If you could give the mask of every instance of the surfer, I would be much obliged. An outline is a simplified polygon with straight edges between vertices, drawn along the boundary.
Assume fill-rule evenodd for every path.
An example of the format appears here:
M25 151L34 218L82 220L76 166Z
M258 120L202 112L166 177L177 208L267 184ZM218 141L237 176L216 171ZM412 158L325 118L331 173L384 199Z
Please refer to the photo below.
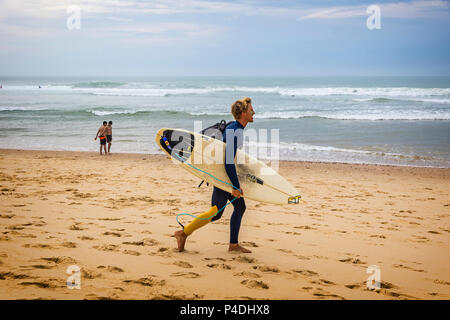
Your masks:
M236 171L235 159L237 148L242 146L243 140L243 130L249 122L253 122L253 117L254 113L250 98L246 97L233 103L231 107L231 112L235 120L226 127L222 142L226 143L225 156L225 169L230 180L234 187L232 194L215 187L212 194L211 208L197 217L201 219L195 219L182 230L176 231L174 235L177 240L178 248L180 252L184 250L186 239L190 235L196 230L212 221L220 219L222 215L223 209L219 214L215 215L218 211L226 205L227 201L231 201L236 197L232 204L234 208L230 221L230 241L228 251L236 251L246 253L251 253L251 251L239 245L238 238L242 217L246 209L245 200L241 197L245 194L240 186ZM227 141L227 137L235 141Z
M106 144L106 138L107 122L105 121L103 121L103 125L98 129L95 139L96 141L98 136L100 139L100 155L102 155L102 147L104 148L105 154L106 155L107 155Z
M105 132L108 145L108 154L110 154L111 143L112 139L112 121L109 121Z

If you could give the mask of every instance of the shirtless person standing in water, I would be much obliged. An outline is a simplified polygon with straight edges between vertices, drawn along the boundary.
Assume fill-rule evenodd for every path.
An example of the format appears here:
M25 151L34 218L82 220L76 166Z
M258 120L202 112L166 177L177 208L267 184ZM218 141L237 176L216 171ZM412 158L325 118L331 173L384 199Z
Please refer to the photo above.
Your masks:
M243 140L243 130L248 123L253 121L253 117L254 113L250 98L246 97L233 103L231 110L232 114L236 121L229 124L226 128L223 136L223 140L226 144L225 155L225 170L234 188L232 194L215 187L214 186L212 197L210 210L200 215L182 230L176 231L174 235L177 240L179 252L183 251L187 237L196 230L212 221L220 219L222 215L223 209L218 215L217 212L225 206L227 201L231 201L236 197L237 199L232 202L234 209L230 221L230 241L228 251L236 251L246 253L251 253L251 251L239 245L238 238L242 217L246 209L244 198L243 199L244 192L240 186L236 171L235 163L235 159L237 148L242 146ZM226 140L228 135L235 140L228 143ZM231 159L231 161L226 160Z
M108 154L110 154L111 145L112 139L112 121L109 121L105 132L108 146Z
M100 140L100 155L102 155L102 146L103 146L105 153L105 155L107 155L106 144L106 135L107 123L108 122L104 121L102 126L98 129L95 139L96 141L98 136Z

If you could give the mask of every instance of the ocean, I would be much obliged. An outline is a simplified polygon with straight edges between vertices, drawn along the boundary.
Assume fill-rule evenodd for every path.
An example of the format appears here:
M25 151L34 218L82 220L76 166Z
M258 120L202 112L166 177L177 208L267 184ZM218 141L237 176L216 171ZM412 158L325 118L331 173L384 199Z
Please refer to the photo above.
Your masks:
M95 134L103 121L113 121L113 137L112 152L163 154L154 143L156 131L162 127L194 129L195 121L201 121L201 126L206 127L222 120L231 120L230 107L234 101L246 96L251 97L255 111L254 122L246 127L258 133L257 145L261 147L260 158L270 155L272 150L278 150L280 160L358 163L450 168L450 77L260 77L256 78L222 77L86 78L0 77L0 148L51 150L98 151L100 141L94 141ZM245 144L249 149L254 140ZM273 129L278 131L277 135L271 134ZM263 139L265 130L268 138Z

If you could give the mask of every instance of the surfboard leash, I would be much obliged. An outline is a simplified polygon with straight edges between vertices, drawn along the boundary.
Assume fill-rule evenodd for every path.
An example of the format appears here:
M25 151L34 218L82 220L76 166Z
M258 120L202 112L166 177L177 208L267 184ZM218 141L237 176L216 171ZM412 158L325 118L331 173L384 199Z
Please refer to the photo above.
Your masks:
M213 215L207 218L201 218L191 214L187 213L183 213L177 214L176 219L178 223L183 229L184 231L184 226L178 219L179 216L184 215L190 216L200 220L207 220L211 219L217 215L220 212L225 209L225 207L232 203L233 201L237 199L237 197L235 197L229 202L228 202L219 210ZM196 170L206 174L213 178L230 186L237 190L241 190L240 189L229 183L221 180L216 177L208 172L207 172L196 167L186 162L175 152L174 153L180 160L182 162L186 164L192 168Z

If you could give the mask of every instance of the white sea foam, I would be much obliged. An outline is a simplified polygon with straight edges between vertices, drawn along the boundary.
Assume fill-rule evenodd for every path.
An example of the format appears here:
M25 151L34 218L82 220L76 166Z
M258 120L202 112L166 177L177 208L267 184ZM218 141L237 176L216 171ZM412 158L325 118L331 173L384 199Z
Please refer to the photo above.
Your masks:
M135 114L139 112L139 110L112 110L108 111L96 110L86 110L86 111L98 116L112 115L117 114Z
M310 111L306 112L300 111L266 112L257 113L254 117L264 119L297 119L314 117L330 119L345 120L450 120L450 111L446 110L437 111L415 110L391 110L387 111L382 109L376 109L372 110L359 110L355 112L357 110L339 111L328 111L316 112Z
M335 147L314 145L301 143L287 142L274 143L260 142L245 142L243 149L247 152L261 160L270 161L284 160L299 161L344 162L342 163L367 163L380 164L401 165L424 166L433 162L440 164L434 166L447 167L450 165L450 161L446 161L441 159L435 159L428 157L380 151L359 150L350 148L339 148Z
M96 86L92 87L63 85L42 85L40 90L37 85L4 85L2 90L30 90L71 91L88 93L96 95L129 96L159 96L193 94L207 94L215 92L239 92L260 93L277 94L285 96L328 96L339 95L364 96L364 98L353 98L357 101L368 101L374 97L409 98L427 97L418 100L425 101L443 103L449 103L450 100L446 98L431 98L430 96L450 96L450 88L421 88L399 87L374 88L354 87L324 87L306 88L284 87L277 86L269 87L227 86L208 86L193 88L166 88L148 84L142 85L130 84L126 84L115 87L100 87Z
M43 106L1 106L0 108L0 112L3 111L41 111L52 110L48 108Z
M258 111L253 118L258 119L298 119L313 118L324 119L347 120L450 120L450 110L429 110L425 109L419 110L413 110L381 108L376 109L356 110L349 109L343 110L313 111L294 110L282 111ZM9 111L22 111L37 112L41 111L68 112L85 112L93 114L97 116L114 115L134 115L140 113L156 113L158 112L172 114L173 117L185 117L186 115L195 116L214 116L221 117L228 116L230 112L208 110L204 111L190 111L163 109L151 109L139 108L119 109L115 108L111 109L94 109L90 108L84 109L51 108L43 106L0 106L0 112Z

